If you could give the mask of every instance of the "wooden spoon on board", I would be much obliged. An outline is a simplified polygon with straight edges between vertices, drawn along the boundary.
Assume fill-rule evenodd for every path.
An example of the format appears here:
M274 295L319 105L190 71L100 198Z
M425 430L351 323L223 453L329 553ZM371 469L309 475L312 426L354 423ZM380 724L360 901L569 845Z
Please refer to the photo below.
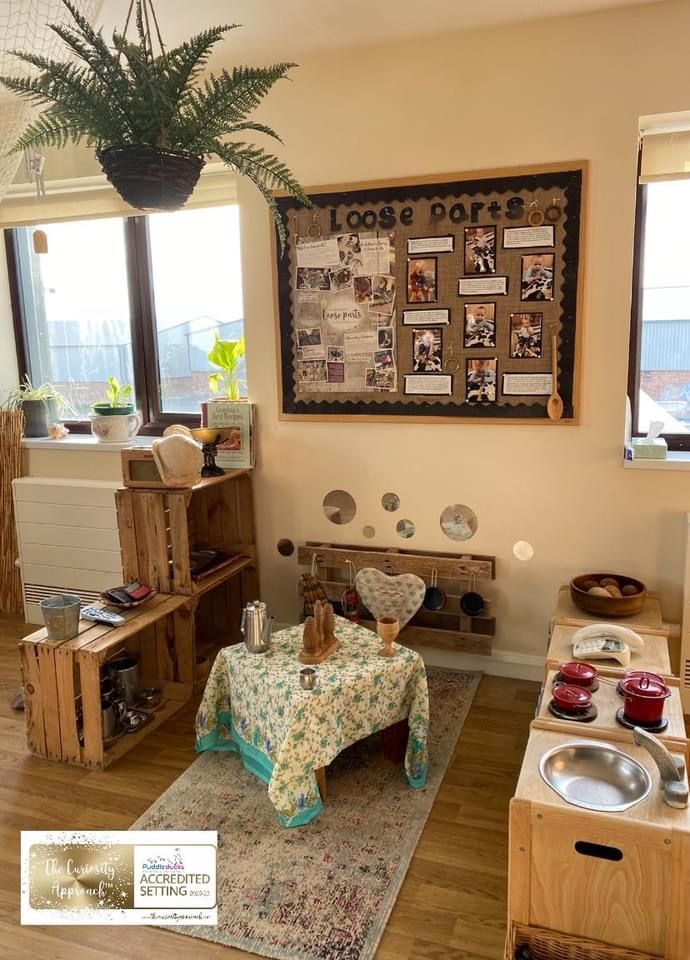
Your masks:
M557 341L557 329L556 324L552 324L550 328L551 334L552 370L552 392L548 399L546 408L549 418L553 420L559 420L563 417L564 407L563 401L558 392L558 364Z

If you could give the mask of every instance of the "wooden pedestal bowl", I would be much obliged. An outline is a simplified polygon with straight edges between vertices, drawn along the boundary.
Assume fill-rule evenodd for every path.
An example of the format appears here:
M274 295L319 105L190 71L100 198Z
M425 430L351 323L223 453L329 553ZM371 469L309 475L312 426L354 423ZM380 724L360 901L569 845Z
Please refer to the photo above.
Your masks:
M570 581L570 593L573 603L582 610L600 617L617 618L632 616L638 613L642 610L647 594L647 590L645 584L635 578L609 573L594 573L577 576ZM602 580L613 579L620 589L634 587L636 592L619 597L594 594L588 592L588 587L584 585L593 582L599 585Z

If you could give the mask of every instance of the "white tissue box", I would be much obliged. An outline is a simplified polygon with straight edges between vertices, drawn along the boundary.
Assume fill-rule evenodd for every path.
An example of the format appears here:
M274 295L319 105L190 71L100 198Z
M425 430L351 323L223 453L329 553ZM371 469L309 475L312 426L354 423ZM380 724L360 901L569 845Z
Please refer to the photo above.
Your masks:
M650 439L645 437L643 438L633 438L632 443L634 459L666 459L668 449L666 440L663 438Z

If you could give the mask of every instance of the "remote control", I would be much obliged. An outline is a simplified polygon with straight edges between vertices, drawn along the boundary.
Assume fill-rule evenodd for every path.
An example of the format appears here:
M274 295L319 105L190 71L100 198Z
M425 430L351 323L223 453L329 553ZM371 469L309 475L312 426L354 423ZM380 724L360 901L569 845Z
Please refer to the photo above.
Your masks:
M81 609L81 616L83 619L96 622L112 627L120 626L126 622L124 617L118 614L113 613L96 606L88 606Z

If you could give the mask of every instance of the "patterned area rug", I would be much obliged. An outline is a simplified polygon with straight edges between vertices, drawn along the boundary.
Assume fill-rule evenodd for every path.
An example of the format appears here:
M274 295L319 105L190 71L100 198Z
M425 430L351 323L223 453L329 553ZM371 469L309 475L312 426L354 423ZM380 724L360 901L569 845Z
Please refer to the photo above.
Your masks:
M429 776L425 790L410 790L402 768L384 760L380 734L359 742L340 754L328 771L328 800L319 819L302 828L282 829L262 783L244 769L236 753L203 753L134 825L132 829L217 829L219 838L217 874L219 914L218 927L175 927L174 931L280 960L369 960L374 956L457 740L480 679L481 674L428 668L430 701Z

